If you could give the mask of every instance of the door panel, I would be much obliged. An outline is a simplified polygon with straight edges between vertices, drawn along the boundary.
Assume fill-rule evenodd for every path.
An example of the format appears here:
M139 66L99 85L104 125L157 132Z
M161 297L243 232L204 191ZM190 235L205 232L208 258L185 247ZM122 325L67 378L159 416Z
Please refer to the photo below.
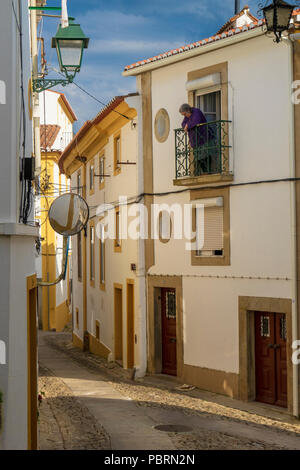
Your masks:
M122 299L122 288L116 288L115 286L114 293L115 315L115 360L118 361L123 365L123 322Z
M286 343L286 315L280 314L261 312L256 312L255 317L255 359L256 381L256 400L266 403L273 404L278 406L287 407L287 366Z
M277 314L275 317L276 344L275 346L276 362L276 386L277 390L276 405L280 406L287 407L287 365L286 342L286 316Z
M256 345L255 349L256 365L256 399L259 401L272 404L275 402L276 395L275 386L275 370L274 366L275 360L275 351L273 347L275 340L274 315L269 313L261 312L256 313L255 319Z
M161 299L162 327L162 372L166 374L173 375L177 375L177 353L176 330L176 290L168 288L161 288Z
M127 283L127 367L130 369L134 367L134 342L135 344L134 337L134 285L130 283Z

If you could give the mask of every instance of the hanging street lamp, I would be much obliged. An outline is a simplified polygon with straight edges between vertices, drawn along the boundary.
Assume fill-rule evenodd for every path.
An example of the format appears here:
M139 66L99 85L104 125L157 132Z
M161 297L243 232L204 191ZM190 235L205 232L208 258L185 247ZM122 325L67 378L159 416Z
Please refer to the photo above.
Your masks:
M52 40L52 48L56 48L60 69L67 77L74 79L76 73L80 71L83 55L83 50L88 47L89 39L84 34L79 24L75 24L71 18L69 21L69 27L62 28L60 24L56 36Z
M275 37L275 42L279 43L283 32L289 29L290 22L292 15L295 6L287 3L283 0L274 0L271 4L263 8L262 9L266 23L267 31L274 33Z
M67 78L61 79L56 79L34 78L33 81L33 92L39 93L40 92L51 88L58 85L65 86L73 82L76 74L80 71L82 63L84 49L88 48L89 40L84 34L79 24L74 23L74 18L69 18L69 26L64 28L63 28L60 23L56 34L52 39L52 48L55 48L57 53L61 73ZM44 11L47 7L38 8ZM53 7L49 7L49 9L54 9Z

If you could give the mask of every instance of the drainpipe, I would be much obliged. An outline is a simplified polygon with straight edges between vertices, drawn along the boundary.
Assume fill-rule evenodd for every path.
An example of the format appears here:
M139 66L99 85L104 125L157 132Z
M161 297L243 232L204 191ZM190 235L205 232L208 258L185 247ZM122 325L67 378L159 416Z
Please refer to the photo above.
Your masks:
M298 274L297 269L297 238L296 213L297 209L296 202L296 184L294 180L291 184L290 206L291 220L291 256L292 278L292 343L298 339L298 318L297 279ZM291 102L290 107L290 149L289 153L290 157L290 174L291 178L295 178L296 174L295 167L295 160L296 156L295 151L295 129L294 106L290 97ZM293 364L293 415L299 418L298 379L298 366ZM293 45L290 40L282 43L287 44L290 50L289 71L289 82L291 85L294 80L293 53Z

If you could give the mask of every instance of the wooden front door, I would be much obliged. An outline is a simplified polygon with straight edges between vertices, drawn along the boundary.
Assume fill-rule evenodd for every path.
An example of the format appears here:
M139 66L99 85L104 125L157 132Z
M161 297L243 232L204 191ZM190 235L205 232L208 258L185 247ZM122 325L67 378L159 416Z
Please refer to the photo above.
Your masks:
M172 288L161 288L161 297L162 329L162 373L170 375L177 375L177 358L176 327L176 289Z
M255 312L255 358L256 380L256 400L262 402L284 407L287 407L287 367L286 344L286 315L280 314L261 312Z
M134 322L134 285L133 281L127 281L127 368L132 369L134 366L134 352L135 340L134 327L135 329Z
M37 289L36 276L34 275L27 278L27 323L28 349L27 353L28 375L28 382L27 386L28 390L28 450L37 450L38 448L38 389L38 367L37 363L38 359L37 346L37 320L36 301Z
M123 320L122 297L122 287L114 287L114 297L115 319L115 361L118 361L123 366Z

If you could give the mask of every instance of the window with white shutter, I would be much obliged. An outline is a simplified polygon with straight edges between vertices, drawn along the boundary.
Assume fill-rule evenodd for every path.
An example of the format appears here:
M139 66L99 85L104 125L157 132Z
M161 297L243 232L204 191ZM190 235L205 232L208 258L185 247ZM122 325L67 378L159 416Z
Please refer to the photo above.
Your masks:
M196 250L196 256L222 256L223 254L224 243L223 240L223 219L224 215L223 211L223 207L215 206L209 206L204 208L204 245L200 249ZM200 228L198 224L203 223L203 218L199 217L197 212L196 220L197 226L197 233Z
M211 188L195 190L191 194L191 202L193 206L193 224L192 222L193 232L197 235L193 241L194 245L191 254L191 266L227 266L231 265L230 246L230 188L216 188Z

